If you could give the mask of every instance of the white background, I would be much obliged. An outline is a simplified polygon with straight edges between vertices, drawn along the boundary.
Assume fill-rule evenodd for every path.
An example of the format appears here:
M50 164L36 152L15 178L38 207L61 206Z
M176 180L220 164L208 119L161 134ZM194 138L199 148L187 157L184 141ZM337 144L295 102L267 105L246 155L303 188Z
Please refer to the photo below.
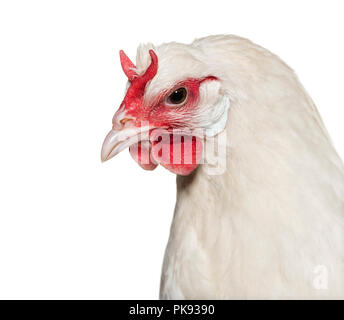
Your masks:
M169 41L190 42L196 37L222 33L235 34L246 37L276 53L294 69L317 105L339 153L344 157L343 92L344 59L343 30L343 1L218 1L214 0L202 1L59 1L0 1L0 145L1 149L0 186L0 298L98 298L113 299L158 297L160 272L175 201L175 176L161 168L151 172L144 171L131 159L127 150L106 164L100 163L100 150L103 139L111 126L111 119L122 98L126 80L120 68L118 50L123 48L134 61L138 43L150 41L156 44Z

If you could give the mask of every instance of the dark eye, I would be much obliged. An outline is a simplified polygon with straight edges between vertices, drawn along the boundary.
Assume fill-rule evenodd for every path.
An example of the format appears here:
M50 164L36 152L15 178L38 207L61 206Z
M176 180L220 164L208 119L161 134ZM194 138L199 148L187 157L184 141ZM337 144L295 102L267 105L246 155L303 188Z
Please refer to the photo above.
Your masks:
M186 99L187 97L187 91L185 88L181 87L172 92L167 98L166 100L167 104L176 105L182 104Z

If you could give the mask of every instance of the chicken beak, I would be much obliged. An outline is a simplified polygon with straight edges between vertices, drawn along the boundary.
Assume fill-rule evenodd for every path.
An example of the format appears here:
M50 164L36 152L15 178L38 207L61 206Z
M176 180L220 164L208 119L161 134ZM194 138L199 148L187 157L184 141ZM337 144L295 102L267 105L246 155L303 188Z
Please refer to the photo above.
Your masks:
M101 153L101 157L102 163L112 158L126 148L140 141L144 140L148 140L149 127L128 127L130 128L125 128L118 130L112 129L107 135L103 143Z

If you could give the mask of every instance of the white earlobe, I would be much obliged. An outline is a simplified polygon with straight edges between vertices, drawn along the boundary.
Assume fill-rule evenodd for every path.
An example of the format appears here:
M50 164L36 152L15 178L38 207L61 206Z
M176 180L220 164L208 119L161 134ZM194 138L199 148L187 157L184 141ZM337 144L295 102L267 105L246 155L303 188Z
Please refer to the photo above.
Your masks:
M220 98L219 100L213 108L213 109L217 111L213 114L215 115L216 113L216 117L213 118L213 122L209 125L205 127L206 133L207 136L211 137L216 135L223 131L225 129L227 121L228 111L230 107L230 101L229 97L225 94L223 94Z
M221 90L221 85L219 81L215 80L211 81L208 81L201 85L200 90L200 99L199 106L196 119L198 122L197 126L205 130L205 134L210 137L217 135L225 129L227 121L227 117L228 111L230 107L230 99L228 95Z

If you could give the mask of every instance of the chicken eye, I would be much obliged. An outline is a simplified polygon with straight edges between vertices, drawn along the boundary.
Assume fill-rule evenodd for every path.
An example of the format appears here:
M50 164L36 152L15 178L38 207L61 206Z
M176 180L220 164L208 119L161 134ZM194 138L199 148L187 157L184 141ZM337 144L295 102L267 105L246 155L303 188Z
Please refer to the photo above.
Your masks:
M175 105L179 105L183 103L186 100L187 96L187 90L184 88L182 87L175 90L168 96L166 100L167 104Z

